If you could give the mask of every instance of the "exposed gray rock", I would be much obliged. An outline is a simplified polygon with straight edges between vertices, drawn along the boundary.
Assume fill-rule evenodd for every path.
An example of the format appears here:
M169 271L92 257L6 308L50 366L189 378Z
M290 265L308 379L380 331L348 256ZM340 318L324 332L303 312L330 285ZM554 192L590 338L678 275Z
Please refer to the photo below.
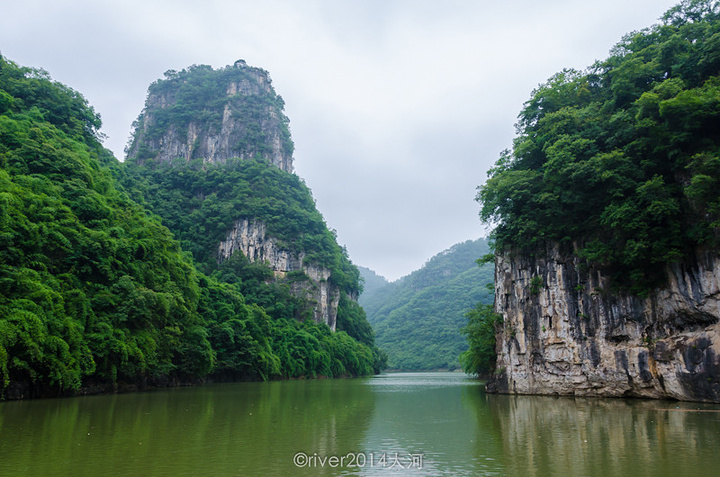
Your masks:
M244 61L239 60L230 68L238 71L239 80L225 83L225 98L220 97L208 102L203 112L204 118L160 126L162 111L177 105L177 88L170 87L150 89L143 111L135 125L134 139L127 151L127 157L142 162L151 159L156 162L189 161L197 159L212 163L223 163L231 158L247 159L259 156L286 172L293 172L292 144L287 127L287 120L278 101L267 72L259 68L248 67Z
M234 227L227 235L224 241L219 244L218 255L220 261L224 261L237 251L241 252L252 262L258 261L263 262L274 271L276 277L283 280L289 272L303 272L306 279L292 279L291 284L291 291L296 295L307 299L314 305L313 316L314 320L326 324L334 331L336 327L337 313L340 295L340 290L329 283L330 270L310 263L306 263L304 254L292 252L282 248L275 239L267 235L265 224L260 221L244 218L236 221Z
M557 246L549 246L531 256L511 252L496 256L496 292L495 311L503 315L503 324L497 335L498 362L495 375L488 383L488 390L504 393L598 396L627 396L698 401L720 402L720 259L714 251L698 251L691 261L669 267L667 285L643 297L608 292L609 282L598 270L585 267L573 253L562 253Z

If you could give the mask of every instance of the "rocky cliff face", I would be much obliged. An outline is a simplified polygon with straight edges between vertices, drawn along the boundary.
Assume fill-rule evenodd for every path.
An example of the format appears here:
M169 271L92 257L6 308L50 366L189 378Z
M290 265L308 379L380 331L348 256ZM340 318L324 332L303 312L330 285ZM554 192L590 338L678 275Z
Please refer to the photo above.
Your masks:
M275 239L267 235L265 225L260 221L243 218L238 220L233 228L227 235L224 241L219 244L218 251L219 260L224 261L237 251L241 251L251 262L265 262L274 272L276 277L280 279L286 278L289 272L301 272L305 275L300 277L295 276L290 283L293 294L304 297L314 306L313 317L315 321L327 324L335 332L340 294L340 290L328 282L331 274L330 270L313 264L306 263L302 253L294 253L280 247Z
M150 160L160 162L201 160L213 163L223 163L230 158L247 158L259 156L288 173L293 171L292 146L287 125L288 121L282 110L283 103L272 87L270 78L265 70L248 66L243 60L239 60L231 67L227 67L221 84L210 90L203 84L196 84L184 78L182 73L166 72L167 79L151 86L144 109L135 125L134 138L127 151L127 158L143 162ZM200 100L196 98L201 94L208 96ZM193 82L201 81L192 76ZM201 104L197 111L192 109Z
M228 164L229 171L237 165L231 158L263 160L292 175L293 170L293 146L288 127L288 118L283 114L284 102L274 90L267 72L259 68L250 67L240 59L233 65L215 70L208 66L193 66L179 72L170 71L161 79L150 86L145 106L134 126L133 140L127 152L129 162L171 174L191 162L187 169L196 173L210 168L207 164ZM238 212L238 216L223 219L225 239L221 243L212 245L220 263L239 250L252 262L265 262L278 279L288 284L293 294L305 300L316 321L326 323L335 331L341 290L330 283L331 270L309 263L304 254L293 252L282 247L278 240L267 234L266 226L258 216ZM192 192L196 199L204 200L206 195L218 194L226 199L226 191L215 191L204 186ZM251 194L276 194L267 190L257 191L248 183ZM167 163L173 163L173 168L158 168ZM213 225L208 227L217 227L217 217L213 217ZM281 187L293 187L293 180ZM296 203L287 207L306 207ZM298 191L298 197L302 197L306 191ZM188 209L197 206L187 203ZM174 231L181 236L183 231Z
M497 335L498 361L495 376L487 383L488 390L504 393L663 398L697 401L720 402L720 258L711 251L698 251L690 262L672 266L668 271L667 285L643 297L608 292L609 282L598 270L588 269L571 253L562 253L558 247L549 246L544 250L537 250L534 256L506 253L496 257L496 294L495 311L503 315L503 324Z

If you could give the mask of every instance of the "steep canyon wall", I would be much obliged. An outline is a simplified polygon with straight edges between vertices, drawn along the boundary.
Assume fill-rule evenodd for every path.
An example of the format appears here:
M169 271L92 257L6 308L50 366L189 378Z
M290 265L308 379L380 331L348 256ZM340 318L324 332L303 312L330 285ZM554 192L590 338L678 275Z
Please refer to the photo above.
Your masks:
M496 256L495 311L504 317L497 335L498 360L495 375L488 383L488 390L504 393L663 398L697 401L720 402L720 257L712 251L697 251L690 261L669 267L667 284L644 297L610 291L608 279L596 269L588 268L572 253L564 253L556 246L548 246L531 255L509 252Z
M283 279L291 272L301 272L305 275L300 279L291 281L291 290L294 295L306 298L313 306L313 320L327 324L335 332L340 294L338 287L332 285L328 281L332 273L329 269L305 262L303 253L295 253L281 247L273 237L267 235L265 225L261 221L244 218L236 221L235 225L218 247L218 257L221 261L227 259L236 251L240 251L252 262L262 262L272 269L277 278Z

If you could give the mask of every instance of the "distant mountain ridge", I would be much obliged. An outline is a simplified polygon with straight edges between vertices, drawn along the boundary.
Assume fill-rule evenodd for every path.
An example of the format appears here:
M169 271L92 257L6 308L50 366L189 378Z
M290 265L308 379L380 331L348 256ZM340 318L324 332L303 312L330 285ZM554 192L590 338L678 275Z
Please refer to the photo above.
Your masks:
M390 283L386 278L378 274L373 270L369 268L361 266L357 266L363 283L363 289L362 296L367 297L372 295Z
M485 286L493 281L493 264L478 266L475 260L488 253L489 249L485 239L476 239L457 244L431 258L423 267L393 282L388 282L371 270L358 266L366 287L358 300L375 332L377 346L388 354L388 369L410 370L459 369L458 355L468 348L466 339L459 330L468 323L465 314L479 302L492 303L494 293Z

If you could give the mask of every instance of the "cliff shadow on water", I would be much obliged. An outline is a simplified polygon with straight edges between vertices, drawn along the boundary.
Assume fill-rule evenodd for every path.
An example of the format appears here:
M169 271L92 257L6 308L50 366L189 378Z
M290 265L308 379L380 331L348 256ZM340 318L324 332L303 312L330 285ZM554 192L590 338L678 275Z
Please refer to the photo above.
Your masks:
M703 472L698 466L700 462L703 469L716 468L720 463L720 458L715 449L718 410L715 405L650 400L488 395L487 400L502 449L504 475L568 475L659 476L691 475Z

